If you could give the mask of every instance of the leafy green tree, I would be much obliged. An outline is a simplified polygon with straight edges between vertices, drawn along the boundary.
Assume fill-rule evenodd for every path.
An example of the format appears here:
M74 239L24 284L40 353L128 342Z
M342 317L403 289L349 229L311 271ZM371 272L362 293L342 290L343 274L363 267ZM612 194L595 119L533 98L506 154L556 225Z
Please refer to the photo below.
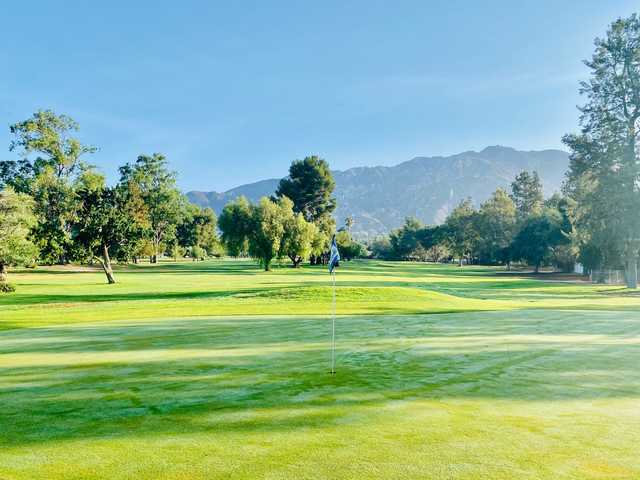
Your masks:
M412 258L417 249L421 247L418 236L419 232L425 226L414 217L407 217L402 227L391 232L389 238L394 254L394 258L405 259Z
M181 220L185 200L176 187L176 178L175 173L168 170L166 158L160 154L156 153L152 155L140 155L135 163L126 165L120 168L121 178L121 185L135 184L129 189L137 191L140 198L145 206L148 217L148 224L147 237L150 241L154 251L151 256L151 262L156 264L158 255L163 249L163 245L167 245L174 240L177 227Z
M541 181L537 172L523 171L515 177L515 181L511 184L512 192L511 197L515 205L519 220L523 221L530 216L541 212L544 200Z
M190 256L192 257L193 261L198 261L205 260L206 256L206 250L198 245L195 245L190 248Z
M374 258L385 260L392 260L394 257L394 251L388 236L375 238L368 246L371 253Z
M32 212L33 200L26 194L14 192L12 188L8 187L0 192L0 292L14 291L8 283L8 266L33 262L37 257L37 248L29 239L29 232L36 220Z
M295 212L303 215L306 221L315 223L322 229L320 219L330 219L333 226L331 215L336 206L336 201L332 196L335 186L335 182L327 162L317 156L310 156L302 160L296 160L291 164L288 177L281 180L276 191L276 196L281 197L285 196L292 200Z
M77 258L82 261L91 260L96 260L100 263L109 284L115 284L116 280L112 270L111 256L127 244L131 230L135 226L123 207L123 199L119 196L117 188L106 187L103 181L98 183L89 183L77 191L79 203L79 210L75 221L72 226L73 238L76 245Z
M449 257L450 253L447 244L447 230L446 225L436 225L434 226L426 226L419 230L416 235L424 253L422 254L425 261L439 262Z
M232 256L239 256L248 253L248 240L252 227L252 209L250 203L243 195L234 201L227 203L223 209L218 219L218 226L221 232L221 240L226 249L228 254Z
M447 242L451 251L459 260L459 265L462 266L464 258L471 258L478 239L478 234L476 228L476 219L477 213L470 199L466 199L461 202L450 214L447 218L445 224L447 231Z
M199 206L186 202L181 222L177 227L176 236L177 244L185 248L196 245L206 250L208 254L212 254L217 250L218 242L216 229L217 225L217 218L213 210L209 208L200 208Z
M516 206L505 190L498 188L489 199L482 204L476 218L476 228L478 236L478 253L481 263L495 263L502 262L510 265L510 247L516 232Z
M281 244L281 249L279 257L287 256L292 262L294 268L298 267L302 261L309 257L312 251L314 239L316 237L317 229L315 225L306 221L301 213L294 213L292 201L286 197L281 197L277 203L280 208L284 227L284 232Z
M363 257L368 254L366 247L353 239L348 230L341 230L336 233L336 242L342 259L347 260L351 260L355 258Z
M27 167L28 163L23 163L23 169L34 171L36 177L43 168L50 167L58 178L69 178L80 172L86 165L82 162L81 157L86 154L95 152L97 148L84 145L71 134L79 129L77 122L65 115L56 115L52 110L43 110L35 113L28 119L10 126L10 131L14 138L10 145L10 151L19 150L24 158L28 158L32 153L38 156L31 164L31 168Z
M544 209L541 213L532 215L526 220L521 229L516 236L512 247L515 258L522 259L528 262L528 264L535 266L535 272L538 273L541 266L552 257L554 248L559 246L568 242L567 236L562 232L562 216L557 210L549 209Z
M640 132L640 25L640 19L636 13L628 18L616 20L610 27L605 38L595 40L595 51L591 59L585 62L591 73L590 80L581 84L581 93L586 96L586 102L581 108L580 122L582 129L581 134L565 136L563 140L571 150L570 169L568 182L570 195L577 201L576 226L581 231L582 248L600 249L599 257L605 265L615 264L616 260L609 257L619 253L626 265L627 287L637 288L637 268L640 245L640 159L638 155L638 143Z
M56 114L49 110L35 112L32 117L11 126L10 131L14 138L10 145L10 151L18 151L22 158L18 161L0 162L0 182L11 186L20 192L29 194L35 199L34 212L38 220L31 234L40 251L41 259L47 263L65 263L68 259L68 252L72 247L70 225L74 218L76 208L75 195L75 182L89 167L82 160L83 155L95 152L95 147L83 145L73 134L78 130L78 124L68 116Z
M279 203L273 201L268 198L264 197L256 204L251 207L251 230L249 236L249 254L254 258L258 259L266 271L270 270L272 260L278 257L281 252L282 242L284 238L286 217L286 212Z

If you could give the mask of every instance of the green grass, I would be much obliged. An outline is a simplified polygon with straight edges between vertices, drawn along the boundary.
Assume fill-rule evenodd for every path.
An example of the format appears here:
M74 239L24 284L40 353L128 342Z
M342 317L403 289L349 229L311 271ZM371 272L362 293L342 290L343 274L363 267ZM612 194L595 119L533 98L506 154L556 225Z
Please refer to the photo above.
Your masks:
M363 261L345 264L338 273L338 372L328 375L331 291L324 268L282 269L263 274L250 262L218 262L131 267L118 271L119 285L105 286L101 274L54 268L12 273L18 292L0 297L0 479L174 478L189 479L236 478L301 479L305 478L562 479L640 478L640 296L621 288L550 282L502 274L496 269Z

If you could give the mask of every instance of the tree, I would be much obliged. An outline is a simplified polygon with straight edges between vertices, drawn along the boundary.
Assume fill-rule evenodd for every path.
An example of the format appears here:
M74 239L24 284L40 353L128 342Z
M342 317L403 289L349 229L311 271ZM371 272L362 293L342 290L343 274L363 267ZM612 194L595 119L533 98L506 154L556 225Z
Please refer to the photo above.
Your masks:
M315 225L306 221L301 213L293 213L293 203L287 197L283 197L277 202L282 212L282 217L284 225L284 232L281 244L281 252L279 256L287 256L292 262L294 268L297 268L301 262L308 258L312 252L314 241L317 235L317 229Z
M97 184L89 184L78 190L79 207L78 216L72 227L74 241L79 248L77 248L77 257L81 260L97 260L101 265L109 284L115 284L116 280L114 276L111 261L111 255L115 253L127 243L131 229L136 227L131 219L126 215L126 211L123 207L123 199L119 197L117 189L106 187L103 180Z
M450 214L446 220L445 224L447 231L447 242L453 254L458 257L460 267L463 263L463 259L471 257L472 253L477 241L477 232L475 228L476 218L477 213L470 199L466 199L461 202Z
M249 252L251 256L259 260L265 271L269 271L272 260L278 257L281 251L281 247L284 236L286 215L282 206L266 197L260 199L257 205L253 205L251 209L251 231L249 237Z
M148 219L148 225L147 236L153 247L153 252L151 256L151 262L156 264L158 254L162 251L162 247L174 239L177 226L181 220L185 200L176 187L176 173L168 171L166 158L160 154L156 153L150 156L146 155L139 156L135 163L126 165L120 168L122 185L134 184L130 189L136 191L146 208Z
M446 225L439 225L431 226L427 225L417 232L417 238L424 252L423 254L426 261L439 262L450 256L450 253L447 246L447 230Z
M34 210L38 221L32 233L34 240L39 248L42 260L48 263L65 263L68 259L67 251L72 247L70 225L73 220L76 208L74 190L76 181L89 167L82 160L82 155L95 152L95 147L83 145L73 134L79 128L77 122L65 115L57 115L49 110L35 112L32 117L11 126L10 131L14 138L9 146L11 151L17 150L22 158L18 161L0 162L0 182L8 185L20 192L29 194L35 199Z
M519 220L523 221L531 215L538 213L542 210L544 200L541 181L536 170L531 173L525 170L516 176L515 180L512 184L512 193L511 197L515 205L518 215Z
M28 238L30 230L35 222L35 218L32 212L33 202L28 195L14 192L9 186L0 192L0 292L6 292L14 290L7 282L8 272L8 266L33 262L37 257L37 248Z
M488 263L503 262L510 265L510 253L509 248L516 232L516 206L504 189L498 188L489 199L482 204L476 218L476 228L478 235L478 253L481 262Z
M221 240L226 249L228 254L232 256L239 256L248 253L248 240L252 227L252 210L251 205L246 197L242 196L234 201L227 203L223 209L218 219L218 226L221 232Z
M576 221L578 227L586 231L584 246L588 245L601 249L603 261L610 262L604 255L608 252L618 252L624 257L627 273L627 287L637 288L637 267L640 242L640 162L638 155L638 143L640 131L640 18L635 14L628 18L616 20L610 27L605 38L595 40L595 51L591 59L584 62L591 71L590 81L582 82L580 91L586 98L586 102L580 109L581 134L566 135L563 140L571 150L569 181L571 194L579 204Z
M544 262L548 260L553 253L554 248L568 241L566 236L562 231L562 218L558 210L546 209L543 212L533 215L527 219L514 239L513 250L515 258L522 259L535 266L535 272L538 273L541 266Z
M353 239L349 231L345 230L341 230L336 233L336 241L340 254L341 258L348 261L356 258L365 256L368 253L366 247Z
M217 223L217 219L213 210L209 208L200 208L199 206L186 202L181 222L177 227L176 236L176 240L179 245L184 248L188 248L194 246L198 246L204 249L210 255L217 251L218 241L216 229Z
M390 260L394 258L394 251L388 236L375 238L369 245L369 249L371 253L374 258L386 260Z
M413 258L414 254L418 248L422 248L418 237L418 232L425 227L423 224L415 218L409 216L402 227L391 232L389 238L394 254L395 258L406 259Z
M22 122L10 126L10 131L15 137L10 146L10 151L20 150L24 158L28 157L32 153L43 155L45 157L37 157L30 168L37 173L44 167L51 167L58 178L68 178L79 172L86 165L80 160L85 153L92 153L96 151L95 147L83 145L78 139L72 136L72 132L78 131L79 125L71 118L65 115L56 115L52 110L45 110L34 113L32 117ZM23 169L28 168L27 164L23 164Z
M285 196L292 200L294 206L293 208L296 213L302 213L306 221L316 223L320 227L320 220L329 218L336 206L336 201L332 196L335 186L335 182L327 162L317 156L309 156L302 160L296 160L291 164L288 177L281 180L276 191L276 196L281 197Z

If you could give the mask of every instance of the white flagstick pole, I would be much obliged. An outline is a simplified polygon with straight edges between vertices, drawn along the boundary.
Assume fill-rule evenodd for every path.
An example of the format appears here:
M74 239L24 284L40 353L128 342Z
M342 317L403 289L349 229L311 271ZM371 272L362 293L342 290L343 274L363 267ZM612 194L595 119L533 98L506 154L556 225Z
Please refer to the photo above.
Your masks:
M331 374L335 374L335 328L336 306L336 295L335 290L336 286L335 281L335 272L332 272L333 288L332 314L332 342L331 365Z

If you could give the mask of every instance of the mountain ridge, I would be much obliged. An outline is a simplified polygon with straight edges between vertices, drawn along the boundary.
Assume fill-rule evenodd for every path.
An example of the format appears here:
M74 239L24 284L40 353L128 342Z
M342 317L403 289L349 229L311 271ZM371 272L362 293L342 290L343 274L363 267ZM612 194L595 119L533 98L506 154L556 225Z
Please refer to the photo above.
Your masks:
M561 150L549 149L534 151L522 151L509 147L496 145L487 147L480 151L468 151L448 156L416 157L392 166L362 166L332 171L336 182L335 194L338 205L334 216L340 225L347 216L352 216L355 222L352 230L355 236L361 239L373 238L400 226L406 216L413 216L426 223L441 223L458 202L470 196L476 205L487 199L497 187L508 188L515 177L522 170L537 170L540 176L547 196L559 190L569 163L568 153ZM238 186L224 192L189 191L186 196L195 204L213 208L218 214L226 203L242 195L253 201L275 192L280 179L273 178Z

